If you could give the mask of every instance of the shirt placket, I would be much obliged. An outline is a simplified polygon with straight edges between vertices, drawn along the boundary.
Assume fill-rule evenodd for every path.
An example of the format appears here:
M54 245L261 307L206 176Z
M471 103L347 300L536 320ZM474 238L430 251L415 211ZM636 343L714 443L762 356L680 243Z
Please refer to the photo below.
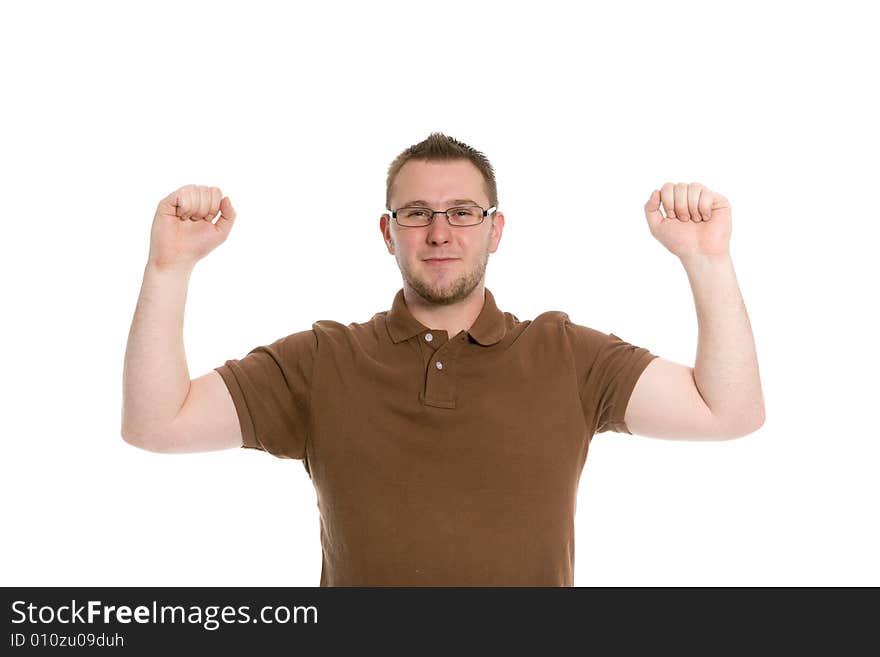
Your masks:
M423 333L419 336L423 357L423 361L426 367L424 388L420 395L421 402L426 405L442 408L455 408L456 360L464 343L462 338L466 337L466 333L460 333L456 339L449 340L446 330L432 330Z

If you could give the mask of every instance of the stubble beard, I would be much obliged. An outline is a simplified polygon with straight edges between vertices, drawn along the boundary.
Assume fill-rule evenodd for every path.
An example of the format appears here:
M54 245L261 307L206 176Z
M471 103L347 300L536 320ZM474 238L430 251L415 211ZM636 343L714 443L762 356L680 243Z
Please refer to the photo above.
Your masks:
M458 274L455 279L450 281L443 272L438 272L432 275L430 271L423 277L407 268L398 261L398 266L405 282L427 303L435 305L450 305L462 301L477 287L484 278L489 256L488 244L477 265L471 270ZM432 265L423 265L428 268Z

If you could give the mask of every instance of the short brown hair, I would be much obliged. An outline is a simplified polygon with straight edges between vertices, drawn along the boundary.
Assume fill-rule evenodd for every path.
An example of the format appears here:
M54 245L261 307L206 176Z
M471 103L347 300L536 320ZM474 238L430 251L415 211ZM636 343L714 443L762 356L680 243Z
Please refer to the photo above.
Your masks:
M396 157L389 167L386 184L386 208L390 209L391 189L397 175L404 164L411 160L438 161L450 161L463 159L472 162L480 171L484 179L484 188L489 200L490 207L498 205L497 188L493 167L489 161L483 153L460 141L439 132L433 132L423 141L407 148Z

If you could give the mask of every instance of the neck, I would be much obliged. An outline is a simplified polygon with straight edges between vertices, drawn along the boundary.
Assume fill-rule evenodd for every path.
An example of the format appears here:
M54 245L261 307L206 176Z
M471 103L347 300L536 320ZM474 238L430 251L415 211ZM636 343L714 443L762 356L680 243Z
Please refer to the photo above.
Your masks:
M407 284L404 282L404 298L408 309L415 319L425 326L434 330L445 330L449 338L456 336L459 332L467 330L473 325L483 308L485 299L484 286L483 282L476 286L467 297L455 303L447 305L431 304L427 302Z

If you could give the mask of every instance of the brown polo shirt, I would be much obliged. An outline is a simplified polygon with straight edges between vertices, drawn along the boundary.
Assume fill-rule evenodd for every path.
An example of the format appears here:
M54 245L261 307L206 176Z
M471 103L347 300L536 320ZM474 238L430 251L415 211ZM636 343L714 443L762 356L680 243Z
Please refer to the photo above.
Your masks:
M378 312L368 322L347 325L325 319L216 368L228 387L238 414L245 448L258 449L282 458L301 459L317 493L323 554L320 586L573 586L576 491L593 433L605 431L630 433L623 418L635 382L655 354L610 335L572 323L563 311L548 311L526 322L499 310L488 288L482 311L471 328L456 335L422 325L409 312L400 289L389 311Z

